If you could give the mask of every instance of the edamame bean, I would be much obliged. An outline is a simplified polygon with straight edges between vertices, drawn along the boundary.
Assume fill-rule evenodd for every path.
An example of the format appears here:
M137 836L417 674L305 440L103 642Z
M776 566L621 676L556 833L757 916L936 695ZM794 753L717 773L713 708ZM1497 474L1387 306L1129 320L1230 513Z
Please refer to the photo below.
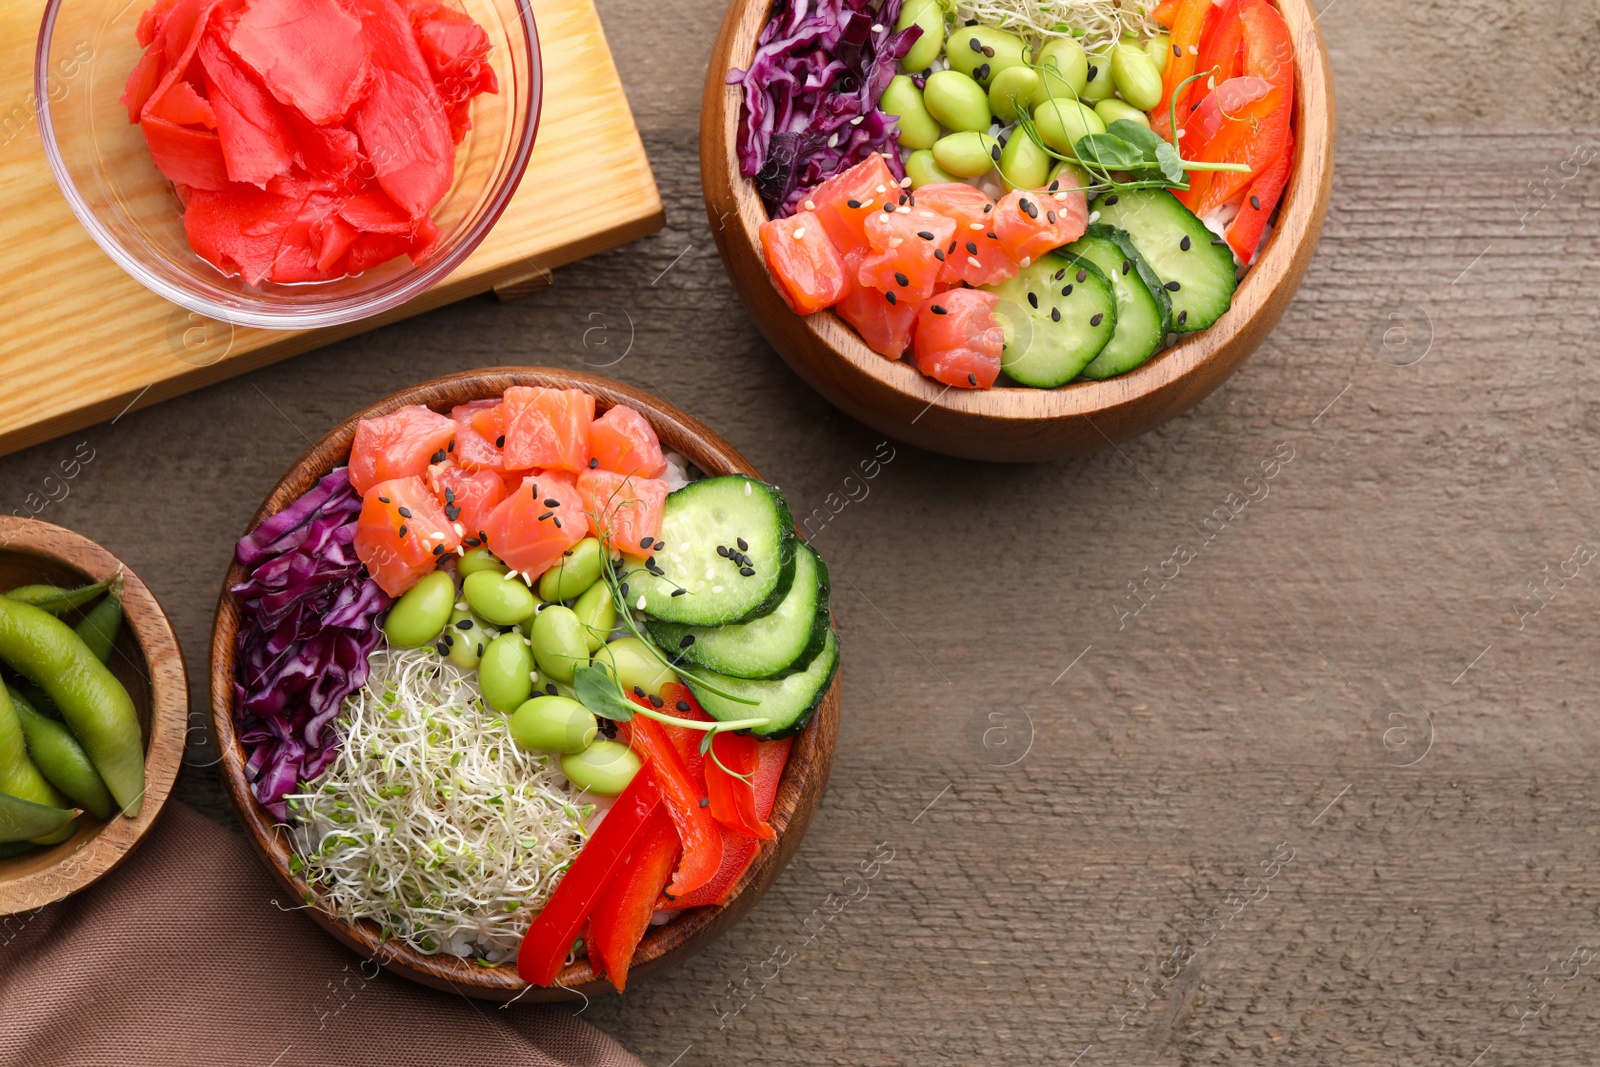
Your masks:
M677 675L657 659L638 638L628 637L609 642L594 655L594 663L608 667L625 692L633 693L636 689L646 695L659 695L665 685L678 681Z
M996 139L986 134L973 131L965 131L948 135L940 139L931 150L936 162L949 173L962 177L977 177L987 173L996 163L1000 154L1000 146Z
M532 616L539 602L531 589L518 578L487 571L481 571L466 577L463 583L462 595L473 612L488 622L504 627L513 625Z
M942 6L935 0L908 0L902 8L896 24L896 31L905 30L914 24L921 27L922 33L900 62L901 69L907 71L920 71L927 68L939 55L945 40L945 24Z
M944 70L933 73L926 81L922 96L926 110L945 127L954 131L980 131L988 129L992 121L986 93L976 80L957 70Z
M449 622L441 636L449 659L462 669L474 669L479 666L487 645L499 635L499 631L468 609L456 607L452 612Z
M598 650L616 626L617 615L610 588L604 583L596 582L578 598L572 609L576 615L582 627L589 654Z
M486 645L478 667L478 680L486 702L495 710L507 713L512 712L529 698L533 688L534 657L526 639L518 632L507 632L496 637Z
M883 112L897 117L898 144L913 149L929 148L940 136L940 126L924 106L922 95L910 78L903 74L893 77L880 98L878 108Z
M1115 88L1126 102L1142 111L1146 111L1157 106L1162 99L1162 75L1149 55L1135 41L1121 41L1111 49L1111 72Z
M77 811L39 804L9 794L0 794L0 859L25 853L29 848L16 847L22 842L49 844L58 843L71 835L75 827Z
M992 27L980 25L958 28L949 35L946 47L946 55L951 68L969 76L986 87L994 76L1006 69L1026 64L1027 45L1021 38Z
M542 575L539 582L539 595L543 600L553 602L576 598L599 579L602 570L601 547L598 539L590 537L582 540L564 553L562 559Z
M533 619L530 639L533 655L540 671L560 682L572 683L574 669L589 662L589 650L581 623L574 610L557 604L552 604L540 611Z
M1086 190L1093 184L1085 173L1074 163L1067 161L1058 161L1052 169L1047 186L1054 185L1060 189L1069 189Z
M516 744L529 751L575 754L589 748L599 732L596 716L574 699L557 695L548 695L531 699L520 705L510 720L510 731Z
M457 559L457 571L464 578L480 571L492 571L498 573L507 573L508 567L484 545L468 549Z
M48 782L76 803L102 819L108 819L117 810L114 801L87 755L68 729L60 723L40 715L16 689L7 687L31 760Z
M1041 79L1039 73L1029 67L1018 66L1009 68L996 75L991 81L988 92L988 100L992 113L1004 123L1016 122L1019 105L1026 107L1040 87Z
M1053 158L1023 130L1019 128L1012 131L1001 153L1001 157L998 165L1002 176L1010 188L1029 190L1040 188L1046 184Z
M389 610L383 624L385 634L390 644L400 648L419 648L435 640L448 622L456 599L456 588L448 572L436 570L427 574L401 596Z
M39 609L0 597L0 659L20 674L41 686L61 713L125 815L133 817L141 811L145 785L143 735L134 705L124 686L62 621Z
M1157 35L1145 44L1144 49L1146 53L1152 60L1160 73L1164 74L1168 63L1171 57L1171 40L1169 34L1164 33Z
M567 778L578 788L599 796L616 796L621 794L642 766L642 759L626 745L616 741L604 740L595 742L583 751L561 757L560 766Z
M1066 156L1076 158L1075 146L1078 140L1091 133L1104 133L1105 125L1094 111L1078 102L1053 99L1036 109L1033 117L1040 136L1046 146Z
M0 792L22 801L57 809L69 808L68 800L48 782L28 755L22 725L9 695L0 686ZM41 844L55 844L72 835L73 827L69 824L52 831L37 831L26 838Z
M104 598L88 611L73 630L103 664L108 662L123 620L123 610L120 598L115 590L110 590Z
M1111 72L1110 45L1103 45L1098 52L1086 53L1087 67L1085 85L1078 95L1081 100L1091 105L1096 102L1114 95L1115 87Z
M922 149L910 153L904 163L906 173L912 180L911 188L915 190L927 185L955 182L959 179L939 166L930 150Z
M1095 103L1094 111L1108 127L1113 121L1126 120L1135 122L1149 128L1150 123L1145 112L1120 99L1111 98Z
M108 588L118 575L114 574L106 579L79 587L71 588L45 584L28 585L15 588L3 594L7 598L36 607L55 615L86 605Z
M1075 99L1082 95L1087 77L1088 61L1080 42L1071 38L1052 38L1035 51L1034 63L1039 67L1040 84L1033 96L1032 104L1036 108L1052 97Z

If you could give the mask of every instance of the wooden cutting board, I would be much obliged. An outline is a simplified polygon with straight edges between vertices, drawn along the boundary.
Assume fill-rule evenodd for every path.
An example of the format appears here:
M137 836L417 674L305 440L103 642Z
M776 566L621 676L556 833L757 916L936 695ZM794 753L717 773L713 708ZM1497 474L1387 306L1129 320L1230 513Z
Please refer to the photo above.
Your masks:
M592 0L532 0L545 69L543 107L535 148L518 192L490 236L447 281L400 308L353 324L312 331L266 331L213 322L163 300L126 275L85 233L58 190L44 157L32 94L33 55L43 6L36 0L0 0L0 308L0 455L389 322L484 291L518 292L549 282L551 269L644 236L663 225L663 206ZM607 189L605 214L552 210L552 205L575 202L598 186Z

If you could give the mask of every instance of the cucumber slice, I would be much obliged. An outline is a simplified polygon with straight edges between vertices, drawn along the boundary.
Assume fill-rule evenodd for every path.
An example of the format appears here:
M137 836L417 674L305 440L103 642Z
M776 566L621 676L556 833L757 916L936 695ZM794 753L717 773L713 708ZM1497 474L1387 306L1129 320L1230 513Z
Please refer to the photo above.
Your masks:
M1006 334L1001 360L1003 370L1020 384L1042 388L1054 388L1075 379L1113 337L1117 313L1115 297L1109 282L1094 263L1069 253L1055 252L1045 254L1009 280L984 288L1002 298L995 314Z
M777 487L740 475L704 479L669 494L664 507L658 544L643 566L623 575L629 604L662 621L699 626L714 626L747 621L771 612L785 599L794 579L797 540L790 511Z
M794 579L788 595L772 613L749 622L715 627L697 627L651 620L647 628L656 644L685 663L741 679L767 679L805 668L822 649L829 626L829 582L826 568L813 549L802 542L798 546Z
M1115 294L1117 322L1113 338L1082 372L1089 379L1105 379L1137 367L1159 351L1171 329L1171 303L1161 280L1149 266L1126 231L1099 223L1089 226L1084 236L1066 249L1095 263L1110 280Z
M829 629L826 634L822 650L803 671L775 680L743 680L708 672L697 672L717 688L760 703L753 705L737 703L712 692L692 681L687 682L704 710L718 720L727 721L765 716L770 720L767 726L750 731L753 735L763 739L775 739L791 735L804 727L819 706L836 673L839 661L837 636Z
M1099 212L1098 222L1128 231L1135 245L1168 291L1172 310L1172 329L1177 332L1195 331L1212 325L1230 306L1237 279L1231 251L1194 215L1167 190L1143 189L1104 194L1094 202L1091 213Z

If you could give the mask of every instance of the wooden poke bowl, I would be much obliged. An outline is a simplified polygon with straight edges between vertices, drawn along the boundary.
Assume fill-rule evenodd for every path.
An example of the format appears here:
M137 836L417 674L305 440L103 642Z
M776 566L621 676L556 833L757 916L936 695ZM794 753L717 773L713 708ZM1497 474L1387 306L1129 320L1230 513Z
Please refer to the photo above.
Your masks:
M158 601L141 580L106 549L75 532L39 520L0 515L0 591L37 583L71 587L98 581L122 568L124 620L108 665L134 701L146 745L146 789L140 814L132 819L116 814L107 822L84 812L72 837L56 845L37 848L21 856L0 861L0 916L17 914L64 899L106 875L132 852L156 821L171 791L183 759L188 720L187 678L176 636Z
M418 403L446 413L455 405L500 394L513 385L584 389L596 397L598 411L624 402L648 418L665 448L676 451L708 476L735 473L761 477L748 461L713 431L664 401L620 383L585 373L538 367L500 367L448 375L402 390L351 416L307 451L271 492L250 523L251 528L292 503L332 469L347 462L357 421ZM668 924L650 927L635 954L629 980L662 972L702 949L747 913L793 857L824 791L834 754L840 715L840 682L837 676L811 722L795 737L768 822L777 833L776 841L762 841L757 856L724 905L686 910ZM343 921L316 905L306 912L338 940L388 969L433 988L488 1000L536 1002L595 997L614 990L582 958L565 968L549 988L531 987L519 977L513 962L490 968L452 955L422 953L404 944L382 938L375 923ZM277 879L295 899L307 899L308 884L289 870L291 847L288 832L255 801L245 769L245 754L234 727L235 650L241 603L229 590L245 578L245 569L235 562L223 586L213 634L211 654L212 728L221 754L223 778L246 833Z
M899 440L943 454L990 461L1027 462L1087 453L1144 433L1192 407L1219 386L1263 341L1282 316L1310 265L1326 213L1332 182L1335 110L1328 59L1309 0L1277 0L1295 45L1295 159L1274 230L1235 293L1231 308L1211 327L1188 335L1135 370L1104 381L1080 381L1050 391L1017 386L980 390L951 389L923 376L908 362L888 360L870 349L847 323L831 311L795 316L772 285L760 249L757 230L769 217L751 180L741 175L735 146L743 88L724 84L728 69L748 67L773 0L732 0L714 47L703 92L700 156L707 211L717 245L734 286L764 336L801 378L847 414Z

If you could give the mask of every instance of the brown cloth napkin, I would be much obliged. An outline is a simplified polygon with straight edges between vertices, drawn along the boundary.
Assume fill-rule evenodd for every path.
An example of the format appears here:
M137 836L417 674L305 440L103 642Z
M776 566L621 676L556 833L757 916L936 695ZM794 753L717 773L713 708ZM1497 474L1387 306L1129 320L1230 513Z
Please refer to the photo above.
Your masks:
M101 882L63 902L0 922L0 1064L4 1067L295 1067L326 1064L341 1067L502 1067L642 1067L621 1046L562 1007L500 1006L432 990L377 969L329 937L304 916L281 908L290 904L245 842L182 804L173 803L138 851Z

